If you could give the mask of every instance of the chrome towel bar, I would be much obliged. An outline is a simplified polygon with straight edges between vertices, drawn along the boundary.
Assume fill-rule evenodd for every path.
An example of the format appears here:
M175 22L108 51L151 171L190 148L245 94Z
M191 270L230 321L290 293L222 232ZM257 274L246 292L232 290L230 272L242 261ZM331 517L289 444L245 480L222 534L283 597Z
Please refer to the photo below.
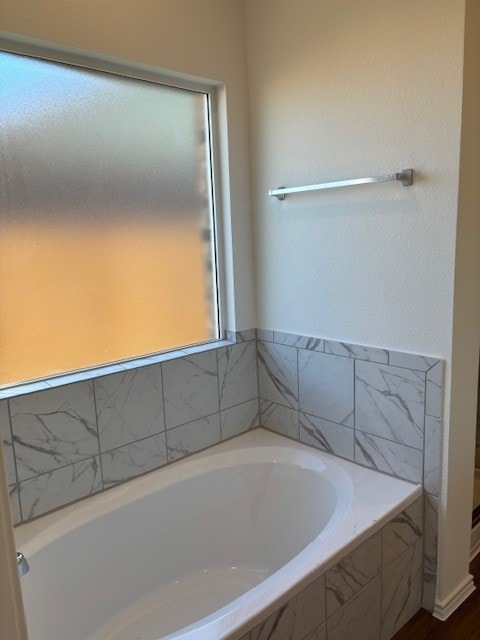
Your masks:
M279 200L284 200L287 194L335 188L349 186L389 181L400 181L403 186L409 186L413 184L413 169L405 169L400 172L379 176L352 179L332 182L294 187L279 187L276 189L269 190L269 196L275 196Z

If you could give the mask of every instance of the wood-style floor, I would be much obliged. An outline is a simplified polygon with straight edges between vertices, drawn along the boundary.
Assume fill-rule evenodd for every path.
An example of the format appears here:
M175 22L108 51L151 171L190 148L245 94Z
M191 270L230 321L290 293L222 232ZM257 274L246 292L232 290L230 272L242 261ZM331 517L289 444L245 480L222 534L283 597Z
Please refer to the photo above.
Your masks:
M440 622L429 613L422 609L391 639L394 640L480 640L480 554L471 562L470 571L474 576L477 589L446 622Z

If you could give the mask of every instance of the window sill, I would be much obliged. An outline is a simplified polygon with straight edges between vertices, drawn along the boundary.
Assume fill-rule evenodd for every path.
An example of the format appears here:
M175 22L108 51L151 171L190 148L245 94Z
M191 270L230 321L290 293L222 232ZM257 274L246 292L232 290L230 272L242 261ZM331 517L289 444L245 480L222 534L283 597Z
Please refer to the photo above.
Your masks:
M0 389L0 400L37 392L81 381L93 379L124 371L169 361L190 355L232 345L247 338L241 336L247 332L233 332L227 331L227 339L217 340L180 349L155 354L107 365L100 366L32 381L6 386ZM251 339L255 338L254 334Z

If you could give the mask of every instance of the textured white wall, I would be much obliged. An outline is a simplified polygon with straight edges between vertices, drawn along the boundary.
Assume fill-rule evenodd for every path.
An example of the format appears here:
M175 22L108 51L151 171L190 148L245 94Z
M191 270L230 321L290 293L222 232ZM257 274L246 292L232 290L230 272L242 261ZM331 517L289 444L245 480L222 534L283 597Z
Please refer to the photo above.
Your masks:
M474 463L476 430L477 386L480 340L480 114L480 3L476 0L466 0L465 54L459 198L456 244L455 281L451 378L451 401L449 421L449 430L444 443L442 508L440 515L440 556L438 594L440 600L446 597L463 578L462 569L468 561L472 496L472 470Z
M434 0L407 0L399 4L382 0L301 0L247 0L247 25L253 198L256 215L257 293L258 327L274 328L445 357L450 355L461 110L463 26L463 1L450 2ZM268 188L387 173L411 167L416 171L416 186L409 188L390 183L288 197L283 203L267 196Z
M223 170L223 176L230 191L226 208L230 209L234 245L228 242L230 236L230 223L227 219L227 256L230 266L229 279L235 283L235 298L229 294L229 329L255 327L255 316L253 286L253 266L248 155L245 49L244 11L241 0L138 0L134 2L127 0L80 0L76 2L65 2L61 0L3 0L0 15L0 29L32 37L152 65L178 72L226 83L223 98L228 107L228 123L223 124L229 135L223 139L229 172Z

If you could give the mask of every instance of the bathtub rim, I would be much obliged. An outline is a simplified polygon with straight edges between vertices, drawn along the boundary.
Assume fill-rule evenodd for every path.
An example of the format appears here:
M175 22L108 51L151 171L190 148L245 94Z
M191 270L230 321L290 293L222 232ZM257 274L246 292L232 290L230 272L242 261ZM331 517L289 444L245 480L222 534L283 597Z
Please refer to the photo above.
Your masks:
M218 468L225 468L230 465L216 466L216 462L233 458L243 450L265 450L280 447L323 462L324 466L340 469L348 474L357 490L347 513L347 519L356 508L355 501L367 498L374 512L378 512L378 517L368 519L360 525L354 524L355 536L351 535L352 522L341 522L336 529L339 534L335 543L329 538L322 540L320 535L289 561L265 580L238 598L196 622L161 638L164 640L220 640L227 637L232 640L239 638L318 578L420 497L423 492L422 486L375 471L264 429L259 428L194 454L171 465L154 470L127 482L19 526L14 531L17 546L27 557L68 532L115 509L170 485ZM270 591L268 599L255 606L248 602L239 604L249 594L254 598L264 590ZM389 495L389 499L372 497L370 483L381 478L382 493ZM394 500L385 485L398 494ZM236 610L230 611L236 602Z

